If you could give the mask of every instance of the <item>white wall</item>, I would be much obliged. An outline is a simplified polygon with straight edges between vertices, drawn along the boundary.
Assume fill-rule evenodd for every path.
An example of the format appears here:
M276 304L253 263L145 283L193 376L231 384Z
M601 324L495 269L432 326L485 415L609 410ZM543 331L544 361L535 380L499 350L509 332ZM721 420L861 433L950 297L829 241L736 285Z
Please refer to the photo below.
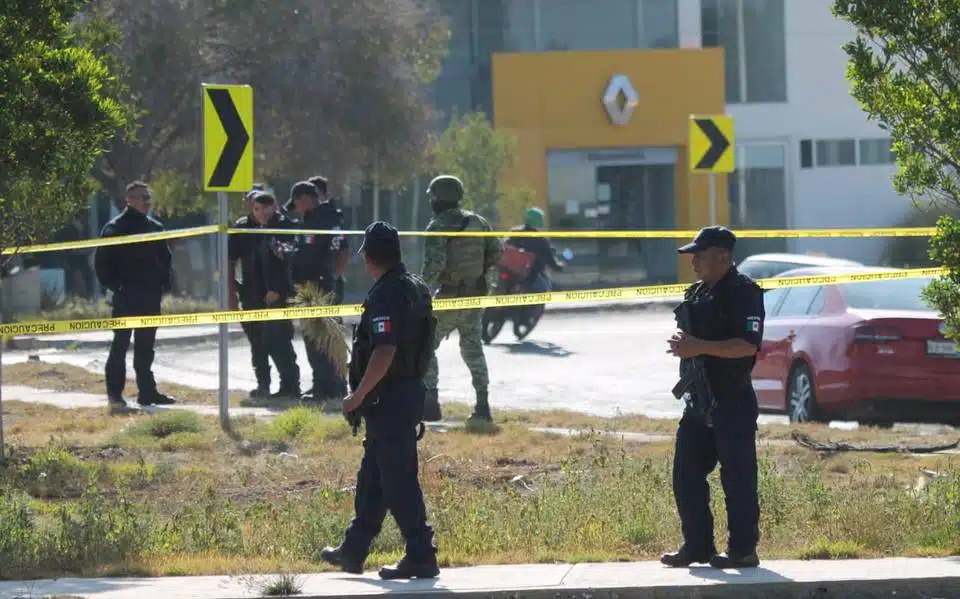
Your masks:
M891 177L896 171L896 165L800 168L799 143L803 139L888 137L877 125L870 121L850 94L845 75L847 58L842 45L853 38L853 28L831 14L832 0L785 0L786 55L787 59L787 104L729 104L726 110L735 118L737 143L782 139L787 145L787 215L789 228L856 227L884 227L894 225L910 208L910 200L899 196L892 190ZM791 251L818 251L870 262L880 259L884 246L883 239L829 240L802 239L790 242ZM699 14L700 0L680 0L680 15ZM689 17L681 16L681 31L689 28Z

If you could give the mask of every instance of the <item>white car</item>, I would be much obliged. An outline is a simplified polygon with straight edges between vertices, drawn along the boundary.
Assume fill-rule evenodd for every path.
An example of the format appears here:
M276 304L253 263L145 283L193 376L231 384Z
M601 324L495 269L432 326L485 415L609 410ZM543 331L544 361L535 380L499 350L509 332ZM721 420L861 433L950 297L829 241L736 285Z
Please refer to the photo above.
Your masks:
M862 263L850 260L815 255L799 254L787 254L772 253L768 254L758 254L747 257L737 265L737 270L755 280L775 277L783 273L797 268L820 267L864 267Z

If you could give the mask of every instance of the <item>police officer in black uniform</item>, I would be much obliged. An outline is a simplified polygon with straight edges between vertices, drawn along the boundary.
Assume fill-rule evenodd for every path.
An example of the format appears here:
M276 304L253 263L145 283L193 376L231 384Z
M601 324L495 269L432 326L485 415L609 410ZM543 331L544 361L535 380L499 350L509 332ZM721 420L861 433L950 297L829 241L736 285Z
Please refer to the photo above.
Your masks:
M244 310L253 310L285 307L295 293L291 276L292 258L295 254L294 236L281 236L254 234L230 235L228 252L231 274L237 262L241 265L242 284L237 286L233 277L229 276L227 281L235 287L231 291L231 309L236 309L237 294ZM244 328L251 345L252 363L257 381L257 388L251 394L251 398L266 398L279 399L300 397L300 374L292 341L294 334L293 323L288 320L243 323ZM250 214L237 220L234 226L238 228L253 228L293 229L293 222L277 212L277 202L273 195L265 191L253 190L247 195ZM280 375L280 387L276 393L270 394L271 379L269 361L271 357Z
M300 237L299 250L294 263L293 277L296 283L311 283L317 285L322 292L334 294L336 304L342 303L342 284L338 285L346 259L347 242L344 235L304 235ZM302 216L300 225L303 229L324 230L341 230L343 214L326 200L326 184L324 180L322 193L312 182L302 181L293 186L287 210ZM342 398L346 393L346 382L338 374L330 358L317 348L311 339L304 338L307 357L313 372L313 388L305 394L318 400L330 398Z
M687 567L694 563L710 563L715 569L755 567L760 563L755 549L759 540L756 439L758 411L757 398L752 386L751 373L761 344L765 316L762 289L750 278L738 272L732 261L736 236L725 227L713 226L701 230L692 243L679 248L678 253L692 255L693 269L699 280L687 289L684 301L691 303L692 332L679 332L670 339L668 352L686 361L701 356L713 398L711 409L705 412L689 402L678 427L673 468L673 486L683 534L683 544L678 552L662 555L661 562L670 567ZM726 502L729 534L726 554L716 554L707 476L718 464Z
M418 479L417 428L421 425L426 391L422 379L431 356L436 325L430 290L419 276L409 272L403 264L398 232L386 222L375 222L367 228L361 249L367 270L376 281L365 301L360 323L355 333L351 371L365 363L359 383L351 373L352 394L346 398L343 408L345 415L362 408L366 425L363 457L358 475L355 503L356 515L347 529L342 544L335 548L327 547L321 553L322 559L351 573L361 573L372 541L380 531L388 509L393 516L406 542L405 557L395 566L381 568L379 575L385 579L412 578L435 578L439 573L432 529L427 522L424 500Z
M242 261L242 256L250 254L252 248L257 242L257 235L244 234L228 236L229 271L228 282L231 286L229 293L230 309L236 311L241 307L246 310L251 308L248 302L238 302L238 297L244 297L243 282L245 278L252 279L251 269L252 261ZM269 399L271 379L269 359L261 322L242 322L241 327L251 346L251 360L258 386L248 394L251 399ZM254 211L254 198L265 189L262 184L256 184L245 196L248 214L236 220L232 228L249 229L260 227L253 215ZM235 278L237 262L241 262L240 279ZM286 217L280 215L282 222Z
M149 242L99 247L95 253L95 272L102 286L112 291L112 313L114 317L160 315L162 295L170 290L172 275L172 254L166 241ZM157 328L116 329L105 368L105 379L109 406L114 410L128 407L122 395L126 381L126 356L132 335L134 339L134 366L138 391L137 403L141 405L167 405L175 403L173 399L158 392L152 369ZM123 212L106 224L100 233L103 238L160 232L164 231L163 224L149 216L152 200L151 190L145 182L135 181L126 187L126 207Z

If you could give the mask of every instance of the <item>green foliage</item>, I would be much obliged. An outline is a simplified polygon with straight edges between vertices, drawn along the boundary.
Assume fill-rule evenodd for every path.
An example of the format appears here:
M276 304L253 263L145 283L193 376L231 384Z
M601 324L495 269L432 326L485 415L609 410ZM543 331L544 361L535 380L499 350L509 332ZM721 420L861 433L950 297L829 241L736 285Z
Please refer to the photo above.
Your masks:
M430 149L428 155L428 171L433 174L453 174L463 181L465 188L464 207L475 211L494 222L513 222L533 200L532 190L503 185L504 173L515 164L516 139L508 133L496 130L483 113L471 113L460 117L454 117L448 127Z
M926 203L960 207L960 109L960 55L956 51L956 32L960 30L960 3L956 0L917 0L894 2L887 0L835 0L833 12L856 27L858 36L843 47L849 56L848 75L852 85L852 93L870 117L890 131L899 171L894 180L895 189ZM960 240L955 219L943 218L931 246L931 258L950 270L950 275L937 281L929 290L929 297L955 332L959 329L960 287Z
M86 202L94 187L89 174L106 143L127 121L127 113L115 98L116 78L94 49L84 46L85 39L70 23L86 0L9 0L0 12L0 125L0 248L11 248L48 241Z

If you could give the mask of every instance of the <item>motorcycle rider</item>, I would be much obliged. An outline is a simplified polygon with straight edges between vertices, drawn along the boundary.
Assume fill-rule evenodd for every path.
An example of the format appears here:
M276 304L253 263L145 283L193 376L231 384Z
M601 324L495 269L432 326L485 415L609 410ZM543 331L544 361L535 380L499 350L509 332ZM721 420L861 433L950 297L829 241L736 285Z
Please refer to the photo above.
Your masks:
M565 264L557 256L554 248L546 237L513 237L507 239L505 244L519 248L533 255L534 259L533 264L526 279L519 282L521 291L525 293L544 293L552 290L552 283L545 269L549 268L559 272L565 268ZM532 207L526 210L524 214L524 224L510 229L515 232L537 232L544 229L544 213L540 208ZM539 310L544 305L532 305L525 308L521 313L522 322L514 322L515 331L522 324L529 326Z

